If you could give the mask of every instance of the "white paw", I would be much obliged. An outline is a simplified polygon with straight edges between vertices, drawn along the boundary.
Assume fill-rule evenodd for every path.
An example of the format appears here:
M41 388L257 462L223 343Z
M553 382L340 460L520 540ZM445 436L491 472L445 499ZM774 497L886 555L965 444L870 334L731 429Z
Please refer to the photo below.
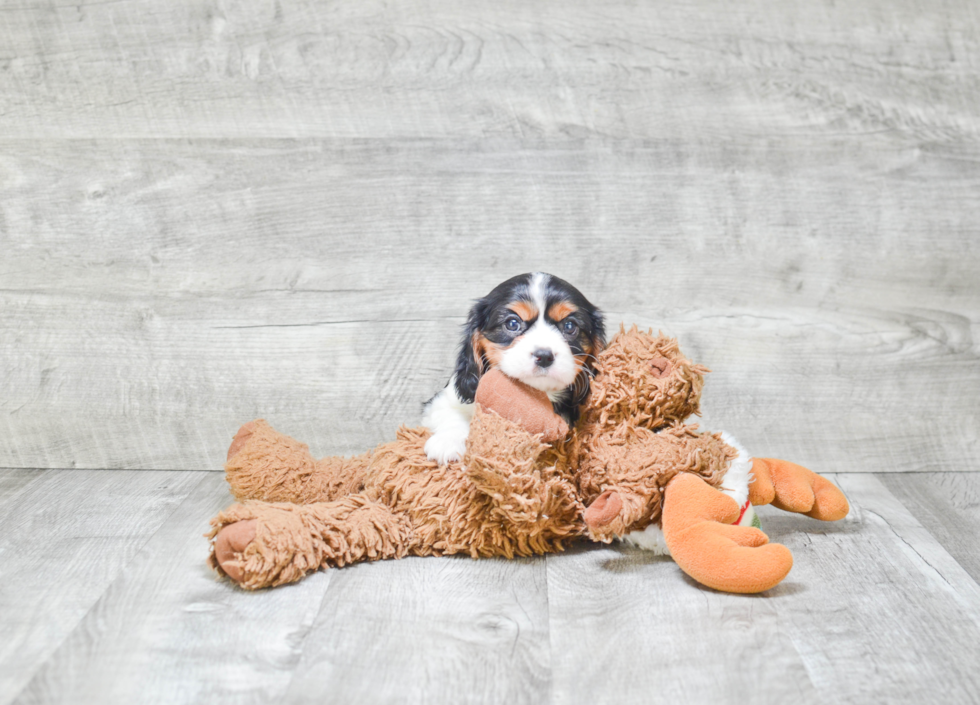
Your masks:
M466 436L450 432L435 433L426 442L424 448L428 459L443 465L453 461L461 460L466 448Z
M657 555L662 555L671 556L670 551L666 543L662 529L654 524L652 524L642 530L634 531L627 534L622 538L625 542L633 545Z

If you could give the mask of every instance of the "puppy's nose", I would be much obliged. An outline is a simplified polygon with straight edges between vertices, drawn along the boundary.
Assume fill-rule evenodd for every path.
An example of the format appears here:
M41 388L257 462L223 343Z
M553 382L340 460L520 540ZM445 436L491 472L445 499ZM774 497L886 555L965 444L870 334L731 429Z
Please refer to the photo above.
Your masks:
M542 368L547 368L551 366L555 359L554 354L550 349L536 349L532 354L533 357L537 365Z

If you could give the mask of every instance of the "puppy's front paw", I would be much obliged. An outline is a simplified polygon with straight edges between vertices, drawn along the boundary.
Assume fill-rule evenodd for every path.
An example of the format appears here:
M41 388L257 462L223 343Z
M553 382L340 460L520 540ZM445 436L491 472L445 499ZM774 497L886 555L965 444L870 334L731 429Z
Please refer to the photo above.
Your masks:
M441 465L460 460L466 450L466 436L449 432L435 433L426 442L424 448L428 459Z

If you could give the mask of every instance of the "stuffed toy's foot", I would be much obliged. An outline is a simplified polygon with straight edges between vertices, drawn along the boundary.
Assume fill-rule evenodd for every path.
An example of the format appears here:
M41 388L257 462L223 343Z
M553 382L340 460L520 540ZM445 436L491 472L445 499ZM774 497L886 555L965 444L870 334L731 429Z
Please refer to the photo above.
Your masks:
M261 418L244 424L235 435L229 448L225 468L227 480L233 495L239 500L258 499L269 501L302 501L297 492L316 471L316 464L306 445L278 432ZM320 497L321 502L331 497Z
M665 540L672 556L684 572L702 584L720 591L739 593L757 593L770 589L783 580L794 564L791 552L784 545L768 543L768 537L758 528L731 525L739 518L740 508L734 500L709 485L700 478L690 473L680 473L671 480L666 488L662 524Z
M834 521L844 518L850 509L847 500L841 491L829 481L806 468L787 461L768 458L754 458L752 469L754 478L749 487L751 504L756 505L771 504L785 511L800 513L824 521Z
M392 513L387 507L361 495L355 495L337 501L304 505L255 501L231 506L211 520L212 529L208 536L214 542L208 564L218 572L230 578L246 589L255 589L294 582L322 567L340 566L359 561L404 557L413 546L413 531L407 518Z
M243 582L245 576L241 564L242 554L256 536L258 520L254 519L249 519L228 524L221 528L215 537L214 546L214 560L223 572L234 581L238 583Z

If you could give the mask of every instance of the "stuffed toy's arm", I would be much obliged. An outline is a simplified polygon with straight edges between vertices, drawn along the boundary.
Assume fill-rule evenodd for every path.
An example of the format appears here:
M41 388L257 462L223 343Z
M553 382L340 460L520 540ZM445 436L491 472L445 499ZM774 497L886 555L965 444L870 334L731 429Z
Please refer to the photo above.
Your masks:
M559 415L554 412L552 404L545 392L532 388L517 380L513 379L496 369L492 369L482 376L477 389L475 400L484 410L492 410L504 418L515 423L533 435L542 434L542 440L547 443L552 443L565 437L569 431L568 425Z

